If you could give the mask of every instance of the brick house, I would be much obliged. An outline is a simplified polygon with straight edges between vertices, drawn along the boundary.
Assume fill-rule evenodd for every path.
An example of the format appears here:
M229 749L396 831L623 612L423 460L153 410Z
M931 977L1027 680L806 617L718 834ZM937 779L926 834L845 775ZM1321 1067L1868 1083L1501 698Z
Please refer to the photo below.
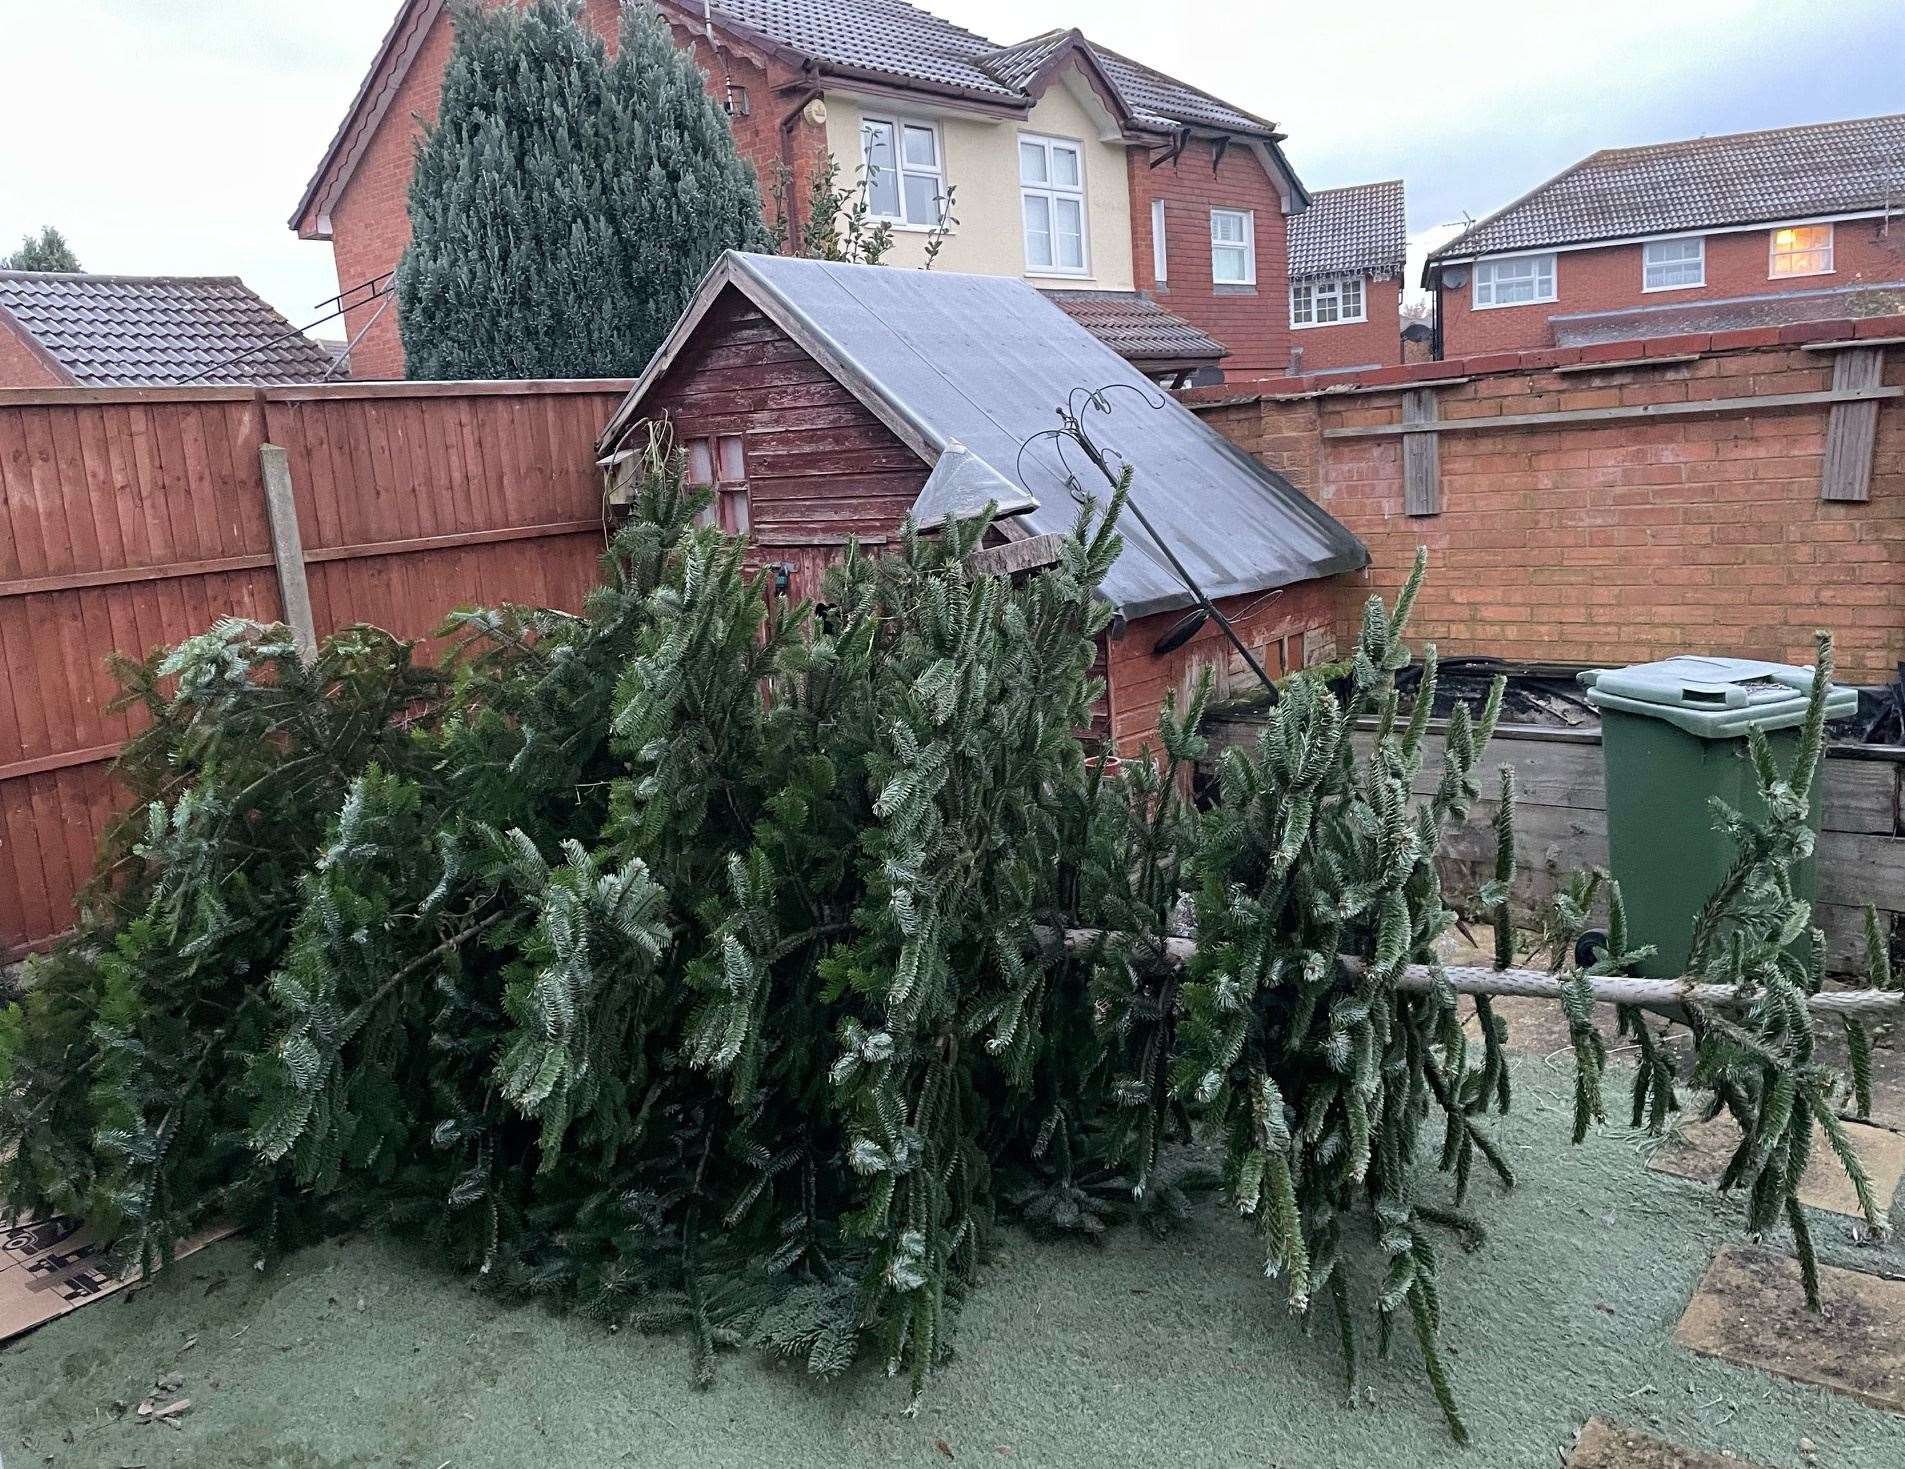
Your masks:
M270 385L315 381L330 376L334 358L326 347L302 334L236 277L156 277L0 270L0 388L112 387L179 384Z
M1599 151L1483 220L1428 256L1424 277L1437 311L1438 357L1585 344L1899 313L1905 309L1905 114Z
M937 261L943 271L1016 276L1049 291L1091 293L1098 301L1074 314L1109 319L1154 354L1160 378L1234 376L1284 372L1290 363L1286 223L1310 201L1270 123L1064 29L1004 47L899 0L656 0L680 44L694 54L768 196L784 172L794 228L814 174L832 154L846 179L870 169L869 205L895 228L894 264L916 264L950 191L955 220ZM415 142L437 106L453 28L446 0L406 0L289 222L301 237L332 242L350 337L365 333L351 358L357 377L401 376L402 350L393 310L363 287L394 270L408 238L406 199ZM613 44L618 0L584 0L585 21Z
M1039 437L1080 389L1106 388L1106 412L1084 409L1093 437L1133 469L1132 499L1273 678L1330 652L1339 579L1367 564L1363 544L1281 476L1238 450L1025 282L1012 278L877 268L732 252L724 255L606 427L597 449L611 466L644 442L649 425L665 424L696 480L718 491L710 517L748 538L753 565L775 568L783 595L818 598L824 571L851 539L876 550L892 542L908 514L924 530L993 501L1002 508L985 552L999 571L1049 564L1078 513L1076 494L1108 495L1108 485L1075 483L1084 458ZM1119 755L1156 740L1157 715L1168 690L1185 690L1208 668L1222 690L1256 685L1215 622L1188 615L1197 603L1135 512L1120 525L1125 547L1100 589L1115 613L1099 655L1107 690L1097 721ZM935 343L931 361L915 350L920 339Z
M1315 191L1308 207L1289 221L1288 254L1292 373L1306 374L1394 365L1403 361L1401 295L1407 250L1406 205L1403 180L1388 181Z

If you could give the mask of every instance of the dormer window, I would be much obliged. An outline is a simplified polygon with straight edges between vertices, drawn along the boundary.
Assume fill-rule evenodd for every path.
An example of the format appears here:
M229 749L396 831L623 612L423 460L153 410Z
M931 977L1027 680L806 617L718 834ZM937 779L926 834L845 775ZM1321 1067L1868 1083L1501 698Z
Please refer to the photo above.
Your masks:
M1832 273L1834 269L1834 245L1832 224L1781 227L1772 231L1769 278L1795 277Z

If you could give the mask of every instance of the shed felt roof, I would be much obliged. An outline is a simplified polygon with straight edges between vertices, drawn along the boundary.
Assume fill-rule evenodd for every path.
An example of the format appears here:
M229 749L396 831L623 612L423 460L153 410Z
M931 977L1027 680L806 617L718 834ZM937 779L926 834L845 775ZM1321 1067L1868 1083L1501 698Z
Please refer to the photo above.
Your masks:
M1290 218L1288 230L1289 275L1292 281L1342 275L1401 276L1406 264L1407 238L1404 182L1400 179L1312 191L1310 206Z
M81 386L133 386L200 381L219 384L276 384L321 380L333 364L332 355L323 345L302 334L236 277L143 277L0 270L0 308Z
M1069 531L1078 508L1054 445L1036 437L1056 424L1056 409L1081 390L1120 387L1107 398L1109 413L1086 412L1095 440L1134 468L1133 495L1210 597L1261 591L1362 567L1368 552L1352 534L1285 481L1231 444L1023 281L1010 278L862 266L727 252L605 429L602 446L613 448L710 307L727 290L739 291L813 356L930 465L956 443L978 460L964 474L991 473L1026 490L1039 503L1021 517L1033 533ZM1185 606L1194 600L1134 517L1122 526L1125 548L1103 587L1108 600L1128 619ZM1074 447L1068 458L1083 491L1103 500L1108 490Z
M1600 151L1588 157L1430 253L1429 263L1486 254L1702 229L1747 225L1887 208L1905 209L1905 113Z
M1136 292L1056 289L1041 292L1053 303L1120 356L1132 362L1214 363L1229 354L1226 346L1167 309L1157 301Z

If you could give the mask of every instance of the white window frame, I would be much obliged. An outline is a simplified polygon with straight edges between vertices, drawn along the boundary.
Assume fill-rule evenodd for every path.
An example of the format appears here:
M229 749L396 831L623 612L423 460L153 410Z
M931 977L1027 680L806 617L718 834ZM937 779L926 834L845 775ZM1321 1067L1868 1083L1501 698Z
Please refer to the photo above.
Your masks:
M1705 241L1703 236L1677 236L1665 239L1643 241L1642 247L1642 293L1652 293L1705 287ZM1651 273L1658 267L1664 268L1685 266L1690 263L1697 267L1697 279L1654 284ZM1652 259L1652 252L1658 247L1683 247L1689 244L1696 246L1698 251L1691 259L1684 257L1658 262Z
M1091 276L1091 256L1085 149L1082 140L1020 131L1017 136L1013 153L1014 168L1019 180L1021 240L1026 276L1081 278ZM1029 233L1024 218L1025 199L1039 196L1047 201L1048 216L1052 222L1052 254L1054 263L1048 266L1032 264L1029 251ZM1057 264L1057 202L1062 199L1077 201L1079 213L1080 265L1076 268ZM1046 184L1029 183L1024 179L1021 150L1027 143L1042 148L1046 157ZM1053 149L1070 152L1076 158L1078 183L1075 187L1054 183Z
M1368 320L1368 281L1359 274L1292 282L1290 286L1290 322L1293 329L1311 329L1362 323ZM1343 310L1344 289L1353 284L1356 288L1357 302L1355 314L1349 314ZM1333 303L1337 314L1326 320L1319 320L1320 309L1325 301ZM1308 320L1300 318L1298 307L1300 294L1308 310Z
M946 208L946 190L944 138L936 122L928 118L891 114L863 114L860 121L861 160L868 186L866 194L869 219L892 225L895 229L928 232L943 225ZM871 182L876 168L868 156L871 125L882 125L891 129L899 214L882 214L873 207ZM909 175L934 180L934 199L939 215L939 221L923 223L906 219L906 180ZM930 169L907 163L905 155L905 132L909 127L929 132L933 138L936 166Z
M1831 222L1781 225L1769 230L1768 279L1791 279L1833 274L1836 270L1836 229ZM1818 254L1818 247L1780 251L1778 242L1781 231L1823 230L1825 235L1823 250L1825 263L1822 269L1781 271L1777 268L1782 254L1790 256Z
M1165 201L1161 198L1151 201L1151 217L1154 281L1161 286L1168 283L1167 226Z
M1253 210L1222 207L1213 207L1210 212L1211 266L1213 286L1254 286L1257 281ZM1217 253L1219 249L1236 250L1240 243L1244 254L1244 276L1240 278L1219 277L1217 265ZM1217 222L1220 217L1238 218L1242 223L1242 240L1219 240L1217 234Z
M1476 261L1472 268L1471 302L1474 310L1504 309L1555 302L1558 296L1558 259L1553 251L1487 258ZM1524 300L1500 301L1494 300L1497 284L1494 274L1500 267L1530 262L1537 266L1530 274L1536 291L1541 291L1541 272L1538 267L1543 260L1547 263L1547 293L1534 295ZM1484 274L1488 276L1488 299L1483 300Z

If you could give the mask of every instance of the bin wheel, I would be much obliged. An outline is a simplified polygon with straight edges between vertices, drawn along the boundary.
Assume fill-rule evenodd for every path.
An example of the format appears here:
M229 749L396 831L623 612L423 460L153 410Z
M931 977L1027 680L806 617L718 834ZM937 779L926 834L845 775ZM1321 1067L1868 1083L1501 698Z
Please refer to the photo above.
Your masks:
M1605 950L1608 943L1608 936L1606 932L1598 929L1592 929L1583 932L1578 938L1574 948L1574 958L1578 967L1585 969L1598 961L1597 950Z

